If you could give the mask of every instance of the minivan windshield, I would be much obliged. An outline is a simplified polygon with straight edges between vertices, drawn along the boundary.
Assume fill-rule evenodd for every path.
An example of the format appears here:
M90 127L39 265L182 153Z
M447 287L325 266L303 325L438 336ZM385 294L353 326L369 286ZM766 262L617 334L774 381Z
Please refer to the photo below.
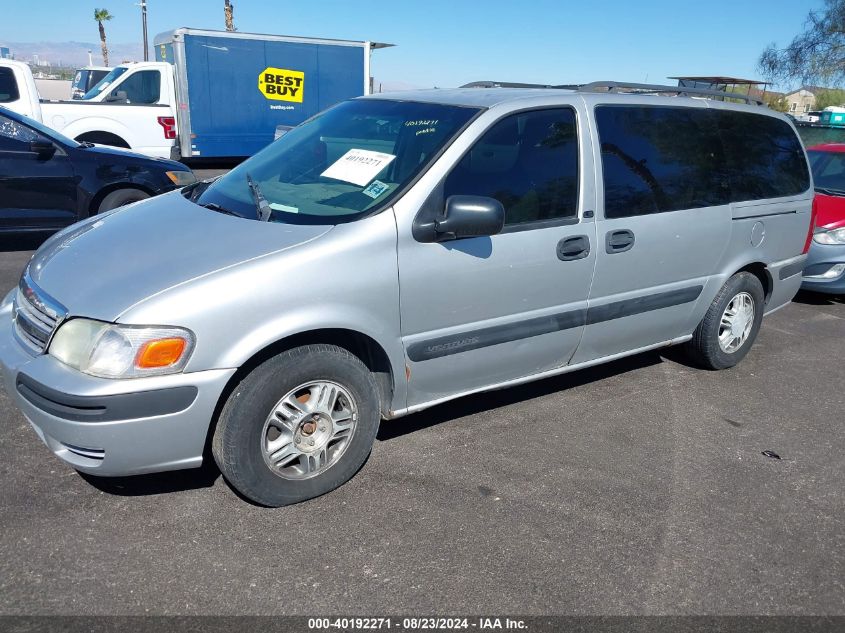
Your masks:
M335 224L354 220L388 203L397 191L414 178L433 158L480 110L474 108L417 102L372 99L358 99L341 103L291 130L269 146L212 184L201 183L189 195L194 202L215 210L248 218L299 224Z
M86 93L82 98L85 100L94 98L109 87L113 82L129 69L126 67L115 67Z

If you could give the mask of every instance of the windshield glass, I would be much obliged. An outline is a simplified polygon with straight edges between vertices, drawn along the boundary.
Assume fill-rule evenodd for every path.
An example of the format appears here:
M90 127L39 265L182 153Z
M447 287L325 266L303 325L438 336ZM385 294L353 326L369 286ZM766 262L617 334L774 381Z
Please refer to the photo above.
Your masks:
M351 221L389 202L397 190L413 179L479 110L472 108L415 102L363 99L343 102L288 132L272 144L212 184L197 187L191 195L196 203L251 219L259 219L259 206L266 207L270 221L303 224L333 224Z
M117 67L113 69L87 92L83 97L83 99L90 99L95 97L105 90L118 78L129 69L125 67Z
M810 161L814 182L814 186L817 191L834 195L845 195L845 153L812 150L807 153Z

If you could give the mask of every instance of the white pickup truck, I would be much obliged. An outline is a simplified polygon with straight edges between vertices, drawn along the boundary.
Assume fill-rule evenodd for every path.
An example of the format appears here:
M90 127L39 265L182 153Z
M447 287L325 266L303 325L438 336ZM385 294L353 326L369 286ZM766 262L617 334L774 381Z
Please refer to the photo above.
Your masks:
M90 99L71 101L49 101L41 99L28 64L3 58L0 62L0 105L36 120L76 140L127 148L145 155L178 159L175 107L176 102L173 65L162 62L141 62L124 64L116 67L91 91L98 91Z

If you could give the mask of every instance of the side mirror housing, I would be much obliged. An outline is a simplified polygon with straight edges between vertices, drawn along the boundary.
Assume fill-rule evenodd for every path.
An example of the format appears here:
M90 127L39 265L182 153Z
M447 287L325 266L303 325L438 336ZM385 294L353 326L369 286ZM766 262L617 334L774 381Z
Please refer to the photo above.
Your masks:
M30 151L36 154L39 159L45 160L50 158L56 153L56 146L51 142L44 139L35 139L30 142Z
M126 92L121 90L116 90L109 95L105 100L105 102L112 103L128 103L128 96Z
M439 241L444 241L472 237L491 236L499 233L503 229L505 220L505 211L503 206L499 201L492 198L480 196L454 195L447 199L443 215L435 220L435 230Z

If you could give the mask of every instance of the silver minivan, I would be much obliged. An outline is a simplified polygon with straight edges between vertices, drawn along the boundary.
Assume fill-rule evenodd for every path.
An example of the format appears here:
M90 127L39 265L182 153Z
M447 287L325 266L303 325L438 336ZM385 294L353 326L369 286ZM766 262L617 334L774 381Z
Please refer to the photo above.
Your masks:
M50 451L81 472L110 476L198 467L211 454L231 485L254 502L277 507L324 494L349 480L367 459L381 420L396 418L454 398L560 374L651 349L683 344L695 362L708 369L731 368L749 352L764 316L788 304L798 289L812 226L812 183L804 150L789 119L757 104L734 104L693 96L695 89L588 86L569 90L516 88L434 90L365 97L341 103L292 130L225 176L79 222L43 243L3 302L0 317L0 363L6 389Z

